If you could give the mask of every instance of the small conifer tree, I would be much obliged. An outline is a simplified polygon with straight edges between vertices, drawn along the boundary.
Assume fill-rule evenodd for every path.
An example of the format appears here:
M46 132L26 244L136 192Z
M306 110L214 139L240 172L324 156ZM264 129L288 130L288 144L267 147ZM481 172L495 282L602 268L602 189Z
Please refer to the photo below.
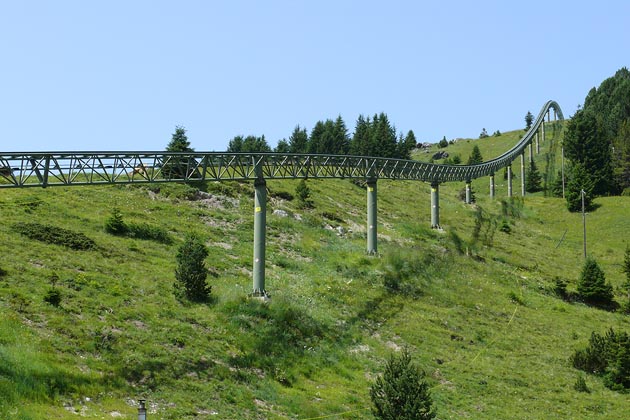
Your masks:
M111 211L110 217L106 220L105 225L105 231L108 233L121 236L127 234L128 228L123 219L122 213L119 208L115 207Z
M623 308L625 313L630 313L630 247L628 244L626 247L622 269L626 276L626 279L622 285L622 289L625 293L627 298Z
M185 298L191 301L199 302L203 302L209 299L211 291L211 286L206 283L208 271L205 265L205 259L209 254L207 248L195 234L188 235L184 243L178 250L176 257L177 266L175 272L176 280L174 284L175 295L180 299Z
M611 285L606 282L605 275L602 269L600 268L595 259L588 257L585 262L578 282L577 289L579 296L587 303L598 305L610 305L613 300L613 289Z
M378 377L376 381L371 387L370 394L373 405L372 412L377 419L386 420L393 419L422 420L435 418L436 414L427 384L424 380L424 374L412 362L409 352L405 347L399 357L392 355L386 365L384 373Z
M468 160L468 165L483 163L483 158L480 151L479 146L475 145Z
M542 179L540 174L534 161L531 161L530 165L530 169L527 174L526 179L526 191L531 193L532 192L542 191L541 181Z
M299 206L302 208L309 208L313 207L313 203L311 199L311 192L304 179L302 179L298 184L295 191Z

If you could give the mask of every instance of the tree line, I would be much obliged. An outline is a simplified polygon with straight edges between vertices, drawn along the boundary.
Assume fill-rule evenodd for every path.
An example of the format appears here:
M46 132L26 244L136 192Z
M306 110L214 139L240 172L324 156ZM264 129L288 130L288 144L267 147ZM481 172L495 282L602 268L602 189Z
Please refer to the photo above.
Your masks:
M569 161L567 187L567 199L569 210L576 211L581 209L581 191L585 192L586 208L592 208L593 197L623 194L630 195L630 71L624 67L616 72L614 76L604 80L598 88L592 87L585 99L584 106L578 110L568 123L564 141L564 152Z
M411 159L411 151L415 148L417 143L415 135L410 129L405 136L401 133L397 134L396 129L384 112L370 117L360 115L356 122L354 132L350 134L342 117L338 116L335 120L329 119L317 122L309 134L306 128L297 125L287 140L282 138L274 149L269 146L264 136L237 136L230 140L227 151L236 153L241 152L253 153L262 152L323 154L354 155L405 159Z

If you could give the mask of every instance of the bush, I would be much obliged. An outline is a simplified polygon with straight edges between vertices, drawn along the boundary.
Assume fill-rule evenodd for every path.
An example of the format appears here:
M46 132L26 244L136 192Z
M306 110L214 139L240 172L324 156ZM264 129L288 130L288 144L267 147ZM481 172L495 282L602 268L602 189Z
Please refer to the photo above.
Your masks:
M90 250L96 248L95 242L84 234L57 227L49 225L45 225L37 223L27 223L21 222L13 225L13 229L17 232L31 239L38 240L45 243L60 245L76 250Z
M613 302L613 287L608 283L606 283L605 275L595 260L589 257L585 262L578 282L577 289L579 297L585 302L589 304L604 306L610 306Z
M310 198L311 196L311 192L304 179L302 179L298 184L295 190L296 196L298 200L298 205L302 208L313 208L313 202Z
M570 361L575 368L582 370L586 372L603 376L605 386L613 390L624 391L630 389L630 336L625 332L615 332L612 328L603 336L593 332L586 348L578 350L571 356Z
M122 236L127 233L128 229L123 219L122 213L120 211L116 206L111 211L110 217L106 220L105 225L105 231L110 234Z
M442 140L438 143L438 147L440 148L444 148L448 147L449 143L446 138L445 135Z
M574 389L579 392L590 393L590 389L589 389L583 376L583 375L580 374L577 379L574 385Z
M48 303L56 307L59 307L61 302L62 298L61 292L57 289L53 287L51 287L46 293L43 300Z
M186 239L184 243L178 250L176 257L177 266L175 272L176 280L174 284L174 290L177 297L181 299L185 298L191 301L199 302L203 302L209 299L212 287L206 284L206 280L208 273L204 260L209 254L208 250L198 237L191 233Z
M406 347L399 357L392 355L386 365L384 374L380 375L370 389L370 394L373 405L372 412L377 419L407 419L411 420L420 419L430 419L435 418L436 414L429 391L429 386L423 381L424 375L411 361L411 357Z

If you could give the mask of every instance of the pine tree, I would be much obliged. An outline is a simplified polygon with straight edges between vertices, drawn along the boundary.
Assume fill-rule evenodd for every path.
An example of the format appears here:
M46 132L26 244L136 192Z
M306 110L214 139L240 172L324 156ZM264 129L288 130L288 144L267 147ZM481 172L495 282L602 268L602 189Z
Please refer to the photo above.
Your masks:
M289 138L289 145L291 153L308 153L308 134L306 128L302 129L298 124Z
M399 142L400 149L399 156L402 159L411 159L411 155L412 151L416 148L417 142L414 132L410 129L407 134L401 142Z
M199 302L203 302L209 299L211 291L211 286L206 283L208 271L205 265L205 259L209 254L207 248L196 235L192 234L187 236L184 243L178 250L176 256L176 264L174 290L177 297L181 299L185 298L191 301Z
M469 157L468 161L468 165L478 164L483 162L483 158L479 148L476 144L473 148L471 155Z
M483 128L482 131L479 136L479 139L481 139L489 137L488 132L487 134L486 128Z
M171 152L191 152L195 150L190 147L190 143L187 137L185 128L181 126L176 126L175 132L172 136L171 140L167 146L166 151Z
M444 136L442 140L438 143L438 147L440 148L444 148L448 147L449 144L447 138L446 140L446 136Z
M304 208L313 208L313 203L311 199L311 192L305 180L303 178L298 184L295 190L297 199L298 199L298 203L299 207Z
M584 191L584 206L586 211L592 210L593 206L592 198L593 194L593 183L589 175L581 164L575 164L570 167L569 174L569 178L565 188L565 195L568 210L572 212L577 212L582 210L582 191Z
M333 146L331 152L334 154L348 154L350 147L350 140L346 126L344 121L339 114L332 127Z
M384 373L380 375L370 389L370 394L373 405L372 412L377 419L386 420L402 419L409 420L416 420L433 419L436 415L436 411L433 405L428 386L424 380L424 374L412 363L409 351L405 348L399 358L392 354L386 365Z
M371 121L369 117L365 118L362 114L357 119L353 136L350 143L350 152L352 155L363 156L367 156L369 152L370 143L371 135Z
M540 174L534 162L535 161L531 161L529 170L526 177L526 191L531 193L543 190L541 184L542 179Z
M274 150L274 152L279 153L290 153L290 148L289 144L286 139L280 139Z
M529 130L531 128L534 118L533 114L529 111L528 111L525 117L526 127L525 126L525 131Z
M600 268L595 259L589 257L585 261L577 286L578 295L587 303L606 306L610 305L613 300L613 287L608 283L606 283L605 275L602 269Z

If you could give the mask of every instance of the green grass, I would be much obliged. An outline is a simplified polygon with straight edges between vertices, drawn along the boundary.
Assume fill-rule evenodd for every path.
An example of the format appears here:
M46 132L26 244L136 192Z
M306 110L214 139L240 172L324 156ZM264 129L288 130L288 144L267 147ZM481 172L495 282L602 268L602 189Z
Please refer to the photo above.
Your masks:
M308 180L315 207L299 210L296 200L281 199L295 194L296 181L268 181L267 288L273 299L269 306L245 299L252 286L253 187L247 183L208 184L207 189L223 197L221 207L187 200L188 188L165 185L158 195L137 187L84 187L1 191L0 202L3 218L0 228L0 418L77 418L107 418L117 413L131 419L135 414L135 401L142 397L150 402L152 418L305 419L344 413L328 418L369 419L369 386L391 352L408 345L415 361L426 372L441 419L554 418L624 418L627 410L625 396L606 389L598 377L584 376L590 394L573 389L579 374L567 361L574 350L585 346L592 331L629 330L629 317L559 300L552 291L557 277L567 280L569 291L574 291L582 262L582 215L567 213L564 201L538 193L513 202L510 215L501 213L507 190L498 178L497 198L489 199L487 178L473 181L477 206L466 205L456 198L463 185L455 183L441 185L441 231L430 230L429 185L416 182L379 181L379 257L365 256L365 191L346 180ZM616 288L622 283L621 261L630 233L628 220L629 197L596 199L600 207L587 218L589 249ZM211 277L214 300L211 304L182 304L173 296L174 254L188 232L197 232L211 250L206 263L219 277ZM41 223L84 234L97 244L93 249L78 251L29 239L12 230L15 223ZM173 239L171 244L106 234L104 224L114 206L121 209L125 222L159 227ZM517 132L478 141L485 159L506 151ZM59 308L43 302L54 272L63 298ZM473 141L448 146L465 158ZM275 208L289 211L289 218L271 214ZM502 222L509 224L510 234L499 231ZM343 236L327 227L344 227ZM475 240L475 220L482 220Z

